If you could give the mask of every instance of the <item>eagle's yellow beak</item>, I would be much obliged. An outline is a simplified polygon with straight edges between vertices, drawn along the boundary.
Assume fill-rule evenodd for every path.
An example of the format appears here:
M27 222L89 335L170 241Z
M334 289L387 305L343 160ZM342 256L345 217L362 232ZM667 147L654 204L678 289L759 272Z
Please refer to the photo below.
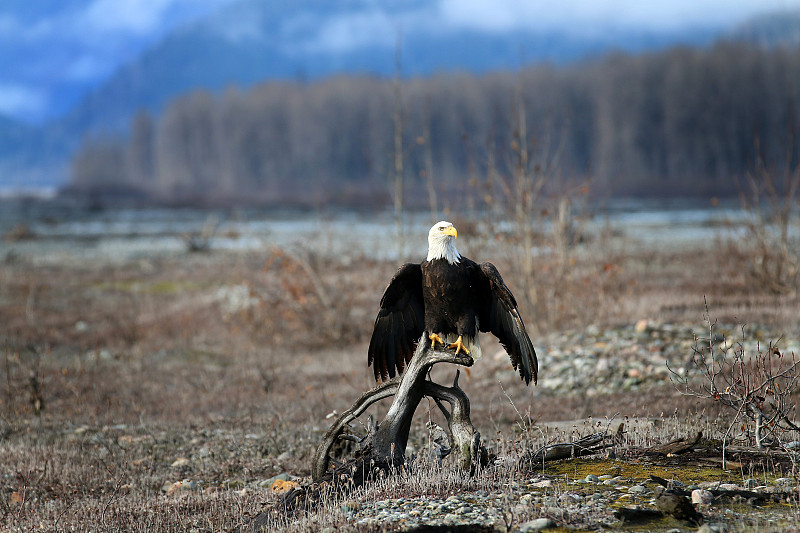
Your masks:
M457 237L457 231L455 227L453 226L449 226L445 229L444 229L442 233L453 237Z

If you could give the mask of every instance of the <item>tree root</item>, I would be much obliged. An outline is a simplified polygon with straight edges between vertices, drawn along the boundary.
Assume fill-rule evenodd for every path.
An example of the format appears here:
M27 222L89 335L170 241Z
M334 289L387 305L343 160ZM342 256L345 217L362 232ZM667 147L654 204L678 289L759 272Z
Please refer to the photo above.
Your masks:
M403 375L382 384L363 394L350 409L342 413L326 434L313 456L312 477L315 481L321 481L330 469L330 463L335 461L330 455L330 451L337 439L352 437L344 432L351 422L377 401L392 396L394 400L385 417L376 428L363 438L355 437L360 446L359 457L345 465L336 465L333 470L334 474L350 476L349 482L359 484L376 471L387 471L404 466L406 448L413 415L420 401L426 396L432 397L445 415L449 426L453 449L458 450L458 467L473 470L474 459L480 456L480 435L474 428L469 418L469 399L458 386L458 373L452 387L445 387L425 379L430 369L436 363L446 362L467 366L473 365L473 359L467 355L436 349L421 341L415 354ZM441 402L446 402L451 405L452 413L448 412Z
M480 442L480 435L471 423L469 398L458 386L459 371L452 386L446 387L425 379L432 365L444 362L471 367L474 361L470 356L432 348L423 339L403 375L383 383L366 392L347 410L340 415L325 435L312 457L312 483L294 488L282 496L279 502L247 521L236 531L254 531L264 527L273 519L284 519L304 510L310 511L327 498L334 497L360 486L374 478L390 474L405 465L405 454L412 418L419 403L425 396L433 398L447 420L450 431L451 450L456 450L458 467L472 472L480 465L485 465L488 454ZM373 404L392 395L394 399L385 417L377 427L369 426L367 435L361 437L347 431L352 423ZM357 441L359 448L351 459L343 464L330 456L330 450L336 442L343 439ZM450 404L449 412L443 402Z

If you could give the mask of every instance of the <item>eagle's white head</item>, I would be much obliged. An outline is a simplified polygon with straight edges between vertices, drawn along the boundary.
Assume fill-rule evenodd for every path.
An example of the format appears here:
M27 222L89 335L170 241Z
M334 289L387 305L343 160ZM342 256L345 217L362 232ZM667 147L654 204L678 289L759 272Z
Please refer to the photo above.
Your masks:
M428 249L427 260L430 261L434 259L445 259L451 264L458 263L461 257L456 248L454 240L457 236L457 231L451 222L441 221L433 225L429 231L428 240Z

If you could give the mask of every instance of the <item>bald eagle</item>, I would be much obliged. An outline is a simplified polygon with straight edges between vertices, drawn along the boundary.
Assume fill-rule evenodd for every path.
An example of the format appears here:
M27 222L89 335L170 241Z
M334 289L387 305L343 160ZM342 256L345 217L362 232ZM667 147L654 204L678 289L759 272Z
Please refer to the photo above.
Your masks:
M385 380L403 372L406 363L411 360L418 342L428 342L469 354L475 359L481 356L478 331L493 333L504 347L515 367L526 384L537 381L538 365L535 351L518 311L516 301L495 266L488 262L479 264L459 254L454 243L458 233L452 223L440 221L431 228L428 235L428 256L421 264L407 263L397 271L383 294L368 350L368 365L372 365L376 380Z

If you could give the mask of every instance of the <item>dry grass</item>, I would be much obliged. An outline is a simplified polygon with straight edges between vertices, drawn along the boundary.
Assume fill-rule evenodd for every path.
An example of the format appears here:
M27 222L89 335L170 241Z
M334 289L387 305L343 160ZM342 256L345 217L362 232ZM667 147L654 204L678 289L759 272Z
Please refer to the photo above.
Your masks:
M307 475L311 452L330 422L325 415L345 408L374 382L366 365L366 346L381 293L398 265L368 260L338 262L332 257L274 249L267 254L214 252L136 261L124 265L36 266L17 261L0 264L0 529L12 531L213 531L231 528L274 497L258 483L282 472ZM716 243L712 249L628 251L598 241L570 257L540 256L532 298L519 298L523 314L536 337L566 329L632 323L642 318L668 322L700 322L704 295L720 321L767 324L774 330L798 330L800 302L795 294L778 294L751 284L738 263L740 257ZM669 384L640 396L618 393L588 399L579 395L548 396L511 379L500 388L489 370L502 370L508 364L488 357L479 362L462 385L473 403L473 421L498 452L519 446L526 430L519 413L538 421L614 416L701 413L711 406L681 398ZM501 478L451 479L447 490L473 490L477 486L500 486L517 475L510 471ZM439 421L436 407L422 402L411 444L418 449L424 445L426 420ZM511 253L491 255L513 290L524 286ZM333 512L294 523L297 531L344 526L342 516ZM399 478L365 496L376 499L393 495L404 481ZM415 493L428 494L444 477L417 479ZM196 490L163 491L163 486L185 479L196 482ZM478 243L465 252L476 260L486 260ZM452 379L452 369L438 369L436 380ZM492 341L485 340L484 353L494 353ZM494 250L509 249L502 241Z

